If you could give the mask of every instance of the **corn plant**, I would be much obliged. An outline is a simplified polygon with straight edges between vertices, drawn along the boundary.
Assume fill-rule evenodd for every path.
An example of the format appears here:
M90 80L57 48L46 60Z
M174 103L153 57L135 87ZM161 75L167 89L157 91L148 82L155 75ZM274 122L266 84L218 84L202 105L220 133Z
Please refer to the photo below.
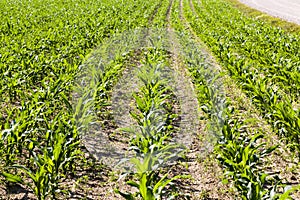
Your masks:
M41 139L25 139L22 144L28 143L28 146L22 147L22 152L30 151L27 163L19 164L13 159L5 168L6 172L1 173L9 181L17 182L19 183L28 185L34 192L39 199L44 199L51 194L53 199L59 190L59 184L67 171L72 169L72 164L80 152L77 147L79 143L77 132L69 133L67 132L73 128L62 117L62 113L53 118L54 122L55 123L44 120L48 127L47 132L44 139L45 139L46 143L40 142L37 141ZM31 179L33 184L30 182L26 183L24 179L26 177L22 177L17 174L12 174L11 171L13 168L15 172L18 169L24 172L30 180ZM20 132L15 129L9 132ZM16 158L21 155L15 153ZM5 140L9 142L9 139Z
M277 189L275 184L272 189L264 187L268 184L272 185L271 178L268 174L264 173L261 169L262 161L264 157L269 155L277 146L273 146L266 148L264 143L258 143L259 138L260 140L264 136L260 133L255 134L254 136L248 137L245 133L241 132L241 127L246 127L242 124L240 124L236 121L226 121L223 127L223 135L220 139L219 143L216 148L217 157L225 168L225 175L232 178L236 187L240 193L243 199L266 199L270 197L269 191ZM277 180L273 180L274 182Z
M130 180L125 183L138 189L138 192L134 193L135 194L121 192L119 189L116 189L116 192L126 199L128 200L135 199L139 197L145 200L157 200L162 199L163 196L167 196L169 198L176 197L172 194L168 193L165 189L167 186L177 179L190 178L190 176L186 175L180 175L174 176L170 178L168 177L170 172L164 172L164 176L160 177L159 172L160 172L159 167L163 162L167 160L167 159L163 157L169 157L170 148L177 147L172 145L165 145L159 153L155 152L149 153L145 155L141 161L137 158L133 158L129 161L134 164L135 169L138 170L134 173L134 177L139 181ZM173 156L178 156L177 154ZM163 154L169 155L167 156Z

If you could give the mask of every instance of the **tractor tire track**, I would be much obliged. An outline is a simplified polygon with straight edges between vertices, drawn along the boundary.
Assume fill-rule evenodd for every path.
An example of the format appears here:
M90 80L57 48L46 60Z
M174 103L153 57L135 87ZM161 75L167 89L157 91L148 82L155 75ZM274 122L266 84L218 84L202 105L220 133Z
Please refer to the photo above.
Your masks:
M185 193L189 194L191 199L200 199L204 198L211 197L219 199L230 199L227 195L221 192L224 187L220 179L216 178L221 176L221 171L214 159L210 159L205 146L208 145L203 141L199 140L199 139L205 131L206 122L199 120L199 128L196 135L194 135L192 145L188 154L187 152L187 159L188 169L184 169L182 166L178 166L177 173L183 173L189 174L193 177L192 180L188 180L180 182L179 186ZM184 76L188 77L189 83L193 89L192 94L196 95L196 92L194 88L188 71L183 65L179 58L178 47L179 45L174 32L171 26L170 17L168 19L168 30L170 33L170 41L172 41L174 52L174 62L173 64L176 69L176 71L180 71ZM179 3L179 17L182 22L184 21L182 13L183 6L182 1L177 2L175 1L172 3ZM197 97L193 95L193 104L199 106L198 102ZM185 28L191 32L191 29L187 25L185 22ZM195 109L195 105L189 110ZM205 52L203 52L204 55L209 55ZM199 163L199 157L201 161Z

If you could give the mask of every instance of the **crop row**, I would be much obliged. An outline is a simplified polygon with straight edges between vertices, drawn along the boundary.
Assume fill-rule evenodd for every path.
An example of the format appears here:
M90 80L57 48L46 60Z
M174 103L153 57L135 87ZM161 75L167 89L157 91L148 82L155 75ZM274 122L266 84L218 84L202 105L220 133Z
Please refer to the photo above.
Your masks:
M139 91L133 93L135 107L130 113L131 117L136 121L135 125L129 128L121 129L124 131L131 134L131 139L129 143L130 150L134 152L133 158L127 158L134 166L132 171L124 173L126 177L132 177L125 182L131 186L137 188L138 192L133 193L121 192L118 188L117 192L122 195L125 199L134 199L139 198L152 200L157 199L161 199L165 197L174 198L177 194L171 188L166 189L169 184L173 181L180 178L186 178L189 176L177 175L172 177L169 169L163 168L167 165L171 165L174 161L182 156L184 148L174 142L172 138L174 134L174 129L173 124L177 115L172 112L174 104L173 102L175 97L171 89L167 86L169 80L163 78L164 68L169 66L167 54L163 50L155 49L145 49L143 52L143 57L139 62L138 70L136 75L140 82Z

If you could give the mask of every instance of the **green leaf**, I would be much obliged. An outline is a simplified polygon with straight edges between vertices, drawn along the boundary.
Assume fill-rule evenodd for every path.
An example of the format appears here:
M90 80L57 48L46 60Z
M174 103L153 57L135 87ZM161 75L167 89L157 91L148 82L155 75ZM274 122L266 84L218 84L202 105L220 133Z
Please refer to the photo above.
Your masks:
M2 174L6 179L7 181L12 182L19 183L23 183L23 181L21 177L17 175L9 174L11 173L2 172Z
M126 193L121 192L119 189L115 189L114 191L118 194L119 194L127 200L135 200L134 196L132 194Z
M131 180L130 180L126 182L127 184L134 187L139 188L139 184Z

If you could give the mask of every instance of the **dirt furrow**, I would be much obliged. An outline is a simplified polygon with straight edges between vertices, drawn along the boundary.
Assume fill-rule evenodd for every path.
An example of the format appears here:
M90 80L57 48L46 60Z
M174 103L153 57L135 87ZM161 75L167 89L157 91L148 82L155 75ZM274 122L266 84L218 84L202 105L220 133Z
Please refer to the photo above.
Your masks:
M202 199L207 199L211 198L218 199L230 199L227 193L226 188L219 177L222 175L221 170L218 165L215 161L213 157L208 154L205 140L203 136L206 132L205 127L207 122L203 120L199 120L200 125L198 131L197 135L193 136L193 143L187 156L187 162L188 168L179 167L177 170L190 174L192 176L192 180L183 181L181 184L185 185L189 185L189 188L181 187L186 193L190 194L190 198L195 200ZM174 51L174 61L173 65L181 74L185 74L185 76L189 77L187 70L183 65L179 57L178 49L180 49L179 45L174 32L171 26L170 20L168 20L169 25L170 39L172 43ZM182 1L174 1L173 4L178 3L179 5L179 16L182 22L185 22L182 14L183 10L183 5ZM184 23L186 29L190 30L186 23ZM195 106L192 108L190 108L191 111L196 109ZM193 93L196 94L196 92L193 88ZM193 98L197 101L195 95ZM192 85L191 80L189 80L191 85ZM198 105L198 102L193 104ZM208 55L206 52L204 55Z

